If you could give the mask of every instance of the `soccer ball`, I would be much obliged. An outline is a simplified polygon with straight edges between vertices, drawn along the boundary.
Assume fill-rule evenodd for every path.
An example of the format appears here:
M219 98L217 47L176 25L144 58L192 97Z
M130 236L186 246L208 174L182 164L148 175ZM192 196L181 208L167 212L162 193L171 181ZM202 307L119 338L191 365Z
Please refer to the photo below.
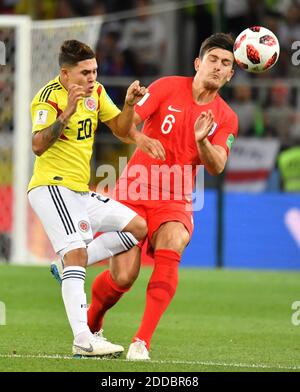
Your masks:
M246 29L239 34L235 41L233 51L236 63L243 69L248 72L258 73L266 71L275 65L279 57L280 48L278 40L274 33L265 27L258 26L254 26Z

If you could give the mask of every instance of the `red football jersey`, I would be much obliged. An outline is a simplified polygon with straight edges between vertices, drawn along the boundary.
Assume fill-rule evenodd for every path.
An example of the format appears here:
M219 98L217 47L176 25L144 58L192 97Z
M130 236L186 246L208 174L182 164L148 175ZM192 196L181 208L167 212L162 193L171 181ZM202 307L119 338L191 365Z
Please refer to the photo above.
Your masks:
M214 113L215 122L208 136L209 141L214 145L221 145L228 154L232 143L237 134L238 128L238 117L223 99L219 95L209 104L200 105L195 102L192 95L192 86L193 78L176 76L160 78L150 85L148 94L136 105L135 109L144 122L143 133L152 138L159 139L166 151L166 161L161 161L152 158L137 148L130 160L119 181L119 189L126 180L127 185L133 182L131 189L136 195L131 194L130 198L137 200L139 193L142 200L163 200L168 199L168 191L172 199L179 200L187 200L186 196L190 195L194 185L194 180L197 170L197 165L201 165L194 136L194 125L201 112L210 110Z

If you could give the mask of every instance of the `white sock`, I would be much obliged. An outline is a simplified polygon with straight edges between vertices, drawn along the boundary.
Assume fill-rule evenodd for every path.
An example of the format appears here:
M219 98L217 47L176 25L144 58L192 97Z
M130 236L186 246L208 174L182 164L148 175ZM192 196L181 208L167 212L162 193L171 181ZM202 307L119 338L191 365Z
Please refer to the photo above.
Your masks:
M89 342L92 335L90 331L84 331L74 337L74 343L80 345L85 345Z
M131 233L127 232L107 232L94 239L88 246L87 250L88 256L88 260L87 265L89 266L101 260L109 258L114 255L128 250L130 249L138 243L138 241Z
M62 288L62 295L68 319L74 335L74 337L84 332L91 333L88 327L87 322L87 306L86 295L84 291L85 272L85 268L78 266L70 266L63 269Z

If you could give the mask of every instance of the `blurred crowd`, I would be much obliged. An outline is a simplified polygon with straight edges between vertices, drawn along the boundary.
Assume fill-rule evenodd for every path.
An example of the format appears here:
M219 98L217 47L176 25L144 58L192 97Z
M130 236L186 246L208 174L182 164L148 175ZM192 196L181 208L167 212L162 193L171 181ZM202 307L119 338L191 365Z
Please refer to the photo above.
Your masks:
M107 13L111 13L134 8L134 0L121 0L123 1L115 0L0 0L0 14L23 14L30 15L35 20L43 20L63 18L101 15Z
M145 75L156 75L160 73L160 66L168 41L168 32L161 16L157 13L152 14L147 13L147 7L154 5L170 2L175 5L183 2L179 0L83 0L0 0L0 14L23 14L30 15L33 20L43 20L87 16L101 16L124 11L133 11L136 16L131 18L122 18L115 22L106 23L100 38L98 48L99 58L103 63L102 73L112 75L126 75L130 74ZM200 0L191 0L189 6L178 9L178 24L181 28L180 35L184 36L184 31L188 26L193 25L190 34L194 35L191 40L194 44L193 56L197 54L200 42L217 29L230 32L236 37L244 28L254 25L262 25L272 30L278 37L281 47L281 54L279 62L273 70L263 75L263 77L272 78L276 76L291 78L300 76L299 67L294 67L290 60L293 53L291 45L300 38L300 0L223 0L219 2L220 6L214 1L199 6Z

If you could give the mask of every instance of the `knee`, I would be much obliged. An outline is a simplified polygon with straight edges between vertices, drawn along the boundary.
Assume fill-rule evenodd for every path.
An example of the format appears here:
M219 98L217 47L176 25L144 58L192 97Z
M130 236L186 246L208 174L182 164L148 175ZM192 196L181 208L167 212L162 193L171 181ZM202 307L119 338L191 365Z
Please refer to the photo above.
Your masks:
M87 261L87 252L86 248L77 248L66 252L63 257L64 259L64 263L65 267L70 266L79 266L86 267Z
M125 271L124 272L118 273L112 273L111 272L113 281L115 282L117 286L123 289L128 289L132 286L136 279L138 275L138 272L137 274L129 273Z
M137 238L139 241L143 239L147 236L148 231L148 227L146 221L142 218L140 216L137 224L138 226L138 238Z
M155 249L159 249L163 248L167 249L171 249L179 253L180 254L182 254L185 248L189 242L190 240L190 236L187 230L180 230L180 232L169 231L165 231L163 236L159 236L157 240L155 245Z
M127 231L129 231L133 234L135 238L139 241L143 240L146 236L148 232L148 228L145 219L139 216L136 216L132 221L130 226L130 230Z
M184 249L188 244L190 240L190 235L188 231L186 230L184 230L181 234L181 239L180 237L181 241L180 246Z

